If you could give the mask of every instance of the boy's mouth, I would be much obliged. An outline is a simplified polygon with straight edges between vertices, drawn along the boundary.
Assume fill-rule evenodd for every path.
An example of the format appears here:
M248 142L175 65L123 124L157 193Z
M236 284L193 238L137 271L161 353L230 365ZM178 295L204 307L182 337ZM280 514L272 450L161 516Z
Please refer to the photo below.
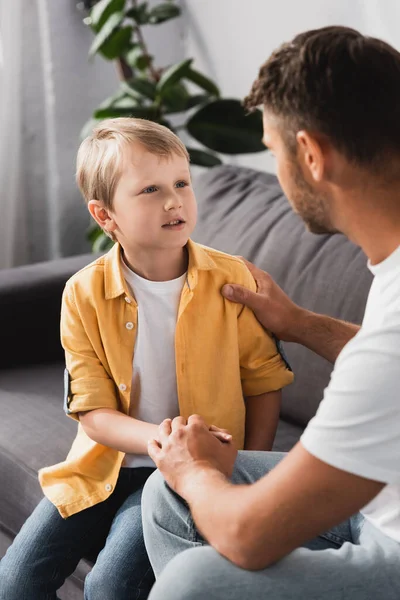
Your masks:
M182 218L178 218L169 221L161 226L166 229L170 229L174 230L183 228L184 224L185 226L185 222Z

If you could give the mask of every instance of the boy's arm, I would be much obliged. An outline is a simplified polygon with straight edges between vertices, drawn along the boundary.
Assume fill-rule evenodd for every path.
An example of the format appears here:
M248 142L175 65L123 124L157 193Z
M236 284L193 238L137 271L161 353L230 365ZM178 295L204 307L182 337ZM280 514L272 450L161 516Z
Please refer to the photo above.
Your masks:
M79 413L80 422L86 434L95 442L128 454L148 454L148 441L158 436L158 425L145 422L135 419L116 410L105 408Z
M270 451L273 445L279 420L281 401L281 390L269 392L255 396L245 397L246 411L245 436L245 441L244 450L253 450Z

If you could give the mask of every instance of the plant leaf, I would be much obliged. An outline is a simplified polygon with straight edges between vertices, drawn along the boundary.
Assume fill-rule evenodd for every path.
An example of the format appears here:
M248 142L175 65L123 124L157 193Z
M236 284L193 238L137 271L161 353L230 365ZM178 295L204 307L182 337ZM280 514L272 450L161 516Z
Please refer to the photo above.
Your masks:
M202 94L198 94L200 95L196 95L188 97L186 104L186 110L188 110L192 108L201 104L203 104L210 101L210 97L208 95Z
M98 33L103 26L111 15L116 12L122 12L125 6L125 0L99 0L101 1L94 5L90 12L91 26L94 31Z
M163 97L164 110L165 114L178 113L186 110L189 95L187 90L185 86L180 82L166 88L164 92Z
M168 68L162 75L157 85L157 90L162 98L163 92L169 87L176 83L185 76L190 66L194 59L188 59Z
M98 224L94 222L89 225L87 232L87 240L93 244L96 240L103 232L101 228L97 225Z
M143 70L147 68L153 59L153 56L149 55L143 54L142 48L138 45L136 45L125 54L125 59L131 67L136 68L140 70Z
M129 107L116 106L105 109L96 110L93 116L97 119L116 118L124 116L147 119L157 121L158 111L156 107L150 106L138 106L133 105Z
M206 152L205 151L187 147L190 156L190 160L191 164L201 166L207 167L211 167L216 166L222 164L222 162L220 158L213 154Z
M159 24L169 20L177 17L181 15L181 10L178 6L168 3L164 2L156 6L150 11L149 16L149 24Z
M218 88L215 83L201 73L191 68L189 68L185 74L185 78L189 80L195 84L202 89L206 91L211 95L216 97L220 97L220 92Z
M113 247L114 243L114 241L105 234L102 230L101 233L95 240L92 246L92 251L95 252L104 252L109 250Z
M110 60L113 60L121 56L129 46L133 29L131 26L116 29L106 41L98 51L106 58Z
M103 101L97 108L98 109L108 108L108 107L112 106L117 102L125 97L126 93L123 89L120 89L114 94L108 98Z
M95 37L90 48L89 53L89 57L93 57L117 28L123 20L123 14L121 11L112 14Z
M261 141L263 132L262 114L259 110L247 115L239 100L223 100L214 101L200 108L187 122L186 127L191 136L208 148L220 153L233 154L247 153L264 151L265 147Z
M156 94L156 85L152 82L148 80L139 78L134 78L122 83L121 86L125 89L126 93L134 95L134 97L144 97L154 101Z
M136 7L137 8L132 8L125 12L125 16L132 19L139 25L144 25L148 23L150 14L148 10L148 2L143 2Z

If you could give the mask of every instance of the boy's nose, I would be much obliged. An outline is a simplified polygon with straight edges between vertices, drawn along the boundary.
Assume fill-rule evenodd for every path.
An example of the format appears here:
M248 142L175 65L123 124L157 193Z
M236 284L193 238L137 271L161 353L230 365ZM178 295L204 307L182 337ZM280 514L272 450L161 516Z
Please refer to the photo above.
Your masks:
M167 199L164 206L166 211L168 211L172 209L176 209L181 207L182 205L181 199L176 195L172 195L167 198Z

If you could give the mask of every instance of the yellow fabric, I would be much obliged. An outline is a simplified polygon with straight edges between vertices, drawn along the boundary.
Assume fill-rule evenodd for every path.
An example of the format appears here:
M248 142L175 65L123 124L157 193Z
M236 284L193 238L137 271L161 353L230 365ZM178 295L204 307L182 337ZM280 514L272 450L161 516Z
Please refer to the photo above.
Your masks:
M282 359L272 338L265 332L249 309L224 299L219 290L227 283L239 283L255 291L256 285L249 271L239 259L188 241L189 261L187 277L181 296L175 338L177 389L181 415L187 417L194 413L202 415L207 422L227 429L231 432L238 447L242 449L244 441L245 407L243 398L281 389L293 381L293 375ZM69 381L66 398L66 412L78 421L78 412L110 407L128 414L132 379L132 362L137 326L138 311L136 302L121 273L120 247L116 243L109 253L87 266L68 281L63 296L61 316L61 339L65 352ZM44 493L65 518L108 498L115 486L124 454L91 441L79 423L77 436L65 462L40 470L39 477Z

